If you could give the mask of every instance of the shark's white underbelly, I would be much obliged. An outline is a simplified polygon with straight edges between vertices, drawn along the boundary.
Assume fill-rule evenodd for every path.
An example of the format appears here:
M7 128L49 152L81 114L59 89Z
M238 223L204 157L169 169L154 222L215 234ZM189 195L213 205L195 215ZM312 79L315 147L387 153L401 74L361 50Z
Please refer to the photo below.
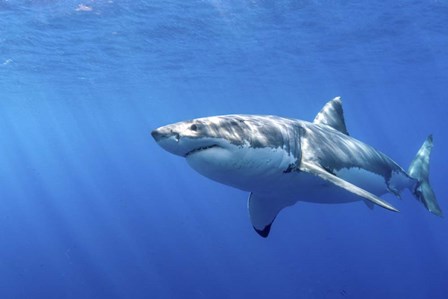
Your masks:
M278 176L274 176L269 180L264 179L257 182L253 181L250 187L252 192L262 194L270 195L274 198L286 201L291 205L299 201L331 204L352 202L362 200L362 198L354 194L336 186L312 174L301 172L293 173L279 173ZM387 192L385 183L381 176L375 175L368 173L358 172L358 176L354 179L353 183L359 183L359 186L376 195L381 195ZM346 179L343 175L340 177ZM245 188L239 188L244 190Z
M289 174L283 174L283 178L276 181L278 185L271 188L274 190L280 191L280 195L291 198L293 202L300 201L332 204L358 201L363 199L353 193L349 192L330 183L313 174L301 172ZM387 193L387 187L384 178L379 175L360 169L345 169L335 175L354 184L378 196Z
M292 156L282 149L265 148L261 149L248 148L244 150L239 149L238 154L232 153L228 149L212 148L188 157L187 160L192 167L200 173L218 182L246 191L262 194L270 195L274 198L283 198L292 204L298 201L303 201L321 203L344 203L362 200L362 198L322 179L315 175L305 172L297 171L285 172L289 165L296 162ZM345 168L335 172L335 175L378 196L388 192L386 182L383 176L368 171L363 169L354 167L355 168ZM232 159L227 159L229 154L233 155Z

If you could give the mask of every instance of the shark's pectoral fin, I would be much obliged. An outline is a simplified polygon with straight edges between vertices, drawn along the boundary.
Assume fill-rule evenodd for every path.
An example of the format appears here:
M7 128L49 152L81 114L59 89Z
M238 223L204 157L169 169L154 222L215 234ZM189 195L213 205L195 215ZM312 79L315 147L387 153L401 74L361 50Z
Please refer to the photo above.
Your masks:
M280 199L272 195L268 195L256 193L251 193L248 200L248 208L252 225L256 232L261 236L265 238L268 236L271 228L271 226L277 215L283 208L289 206L294 203L289 201Z
M342 179L327 171L320 166L306 161L302 161L301 164L300 170L304 171L317 176L324 180L344 189L349 192L353 193L367 200L384 208L393 211L400 212L390 204L371 193L349 182Z

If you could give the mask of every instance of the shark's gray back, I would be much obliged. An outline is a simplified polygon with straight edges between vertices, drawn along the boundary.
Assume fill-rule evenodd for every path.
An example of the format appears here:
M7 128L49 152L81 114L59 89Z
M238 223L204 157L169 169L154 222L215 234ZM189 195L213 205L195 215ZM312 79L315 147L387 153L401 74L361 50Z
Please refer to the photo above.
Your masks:
M389 157L372 147L362 142L339 131L324 125L320 125L303 121L299 121L302 129L301 134L302 160L316 162L328 171L333 172L343 169L358 168L366 170L375 173L384 177L386 181L390 179L393 173L401 174L407 176L406 172L395 162Z
M211 138L215 137L224 138L234 145L241 146L249 146L253 148L281 148L300 160L300 143L301 121L292 119L268 115L250 115L238 114L236 115L226 115L207 118L207 125L201 128L203 134ZM195 124L200 124L203 119L197 119Z
M297 168L302 160L316 162L328 171L333 172L343 169L360 168L375 173L384 177L386 181L390 178L393 172L407 176L406 172L395 162L384 154L370 146L352 137L329 126L295 119L266 115L226 115L213 117L213 121L209 122L204 128L206 135L211 137L216 136L224 137L232 143L239 146L248 145L254 148L281 148L297 159ZM196 121L200 123L201 119Z

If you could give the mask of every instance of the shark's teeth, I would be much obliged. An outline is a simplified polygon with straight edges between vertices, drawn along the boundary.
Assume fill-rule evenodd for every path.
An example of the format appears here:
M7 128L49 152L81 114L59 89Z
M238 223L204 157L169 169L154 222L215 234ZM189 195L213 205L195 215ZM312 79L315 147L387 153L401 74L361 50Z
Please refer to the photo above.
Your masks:
M197 148L192 150L185 154L185 157L187 157L192 154L200 151L206 150L212 148L217 147L219 146L215 144L215 145L206 146Z

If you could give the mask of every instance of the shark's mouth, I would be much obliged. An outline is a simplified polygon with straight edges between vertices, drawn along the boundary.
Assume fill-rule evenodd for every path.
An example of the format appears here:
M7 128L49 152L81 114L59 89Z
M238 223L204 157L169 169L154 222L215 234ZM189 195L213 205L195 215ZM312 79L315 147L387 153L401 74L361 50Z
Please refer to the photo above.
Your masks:
M200 147L192 150L186 153L185 156L186 157L187 157L195 153L196 153L206 150L217 147L219 147L218 145L214 144L213 145Z

